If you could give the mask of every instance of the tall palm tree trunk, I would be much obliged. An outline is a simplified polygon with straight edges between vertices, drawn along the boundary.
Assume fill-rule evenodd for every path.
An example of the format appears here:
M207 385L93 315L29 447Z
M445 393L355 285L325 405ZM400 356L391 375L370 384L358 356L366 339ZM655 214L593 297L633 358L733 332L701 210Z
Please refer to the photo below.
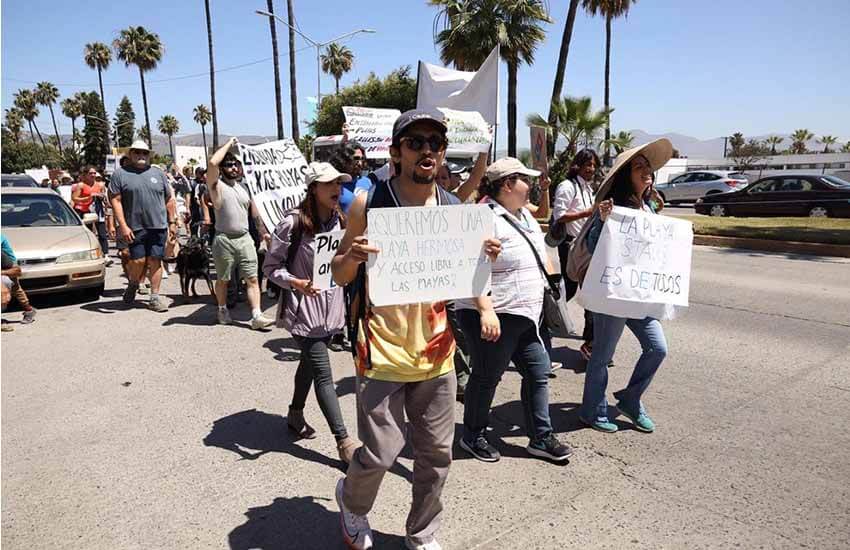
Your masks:
M209 164L208 159L208 151L206 138L205 131L205 125L202 125L202 137L205 156L205 160L207 165Z
M292 26L295 24L294 19L294 11L293 0L287 0L287 6L289 30L289 51L290 65L289 69L290 75L290 90L291 112L292 138L297 142L300 138L300 133L298 120L297 99L296 74L295 53L295 35Z
M172 138L171 133L167 135L168 138L170 154L171 155L172 163L174 162L174 154L172 142Z
M31 136L31 142L34 143L35 143L35 135L33 131L33 122L30 120L28 120L28 123Z
M275 17L269 17L269 22L272 42L274 75L277 134L278 139L283 139L284 135L282 104L282 93L280 79L279 58ZM267 9L269 13L274 14L274 7L273 0L267 0Z
M610 107L610 64L611 42L611 34L612 18L609 14L606 18L606 46L605 69L604 109L607 111ZM605 137L606 143L603 158L603 163L607 166L610 160L610 148L607 142L610 138L610 114L605 127Z
M562 93L565 74L565 69L569 51L579 0L571 0L569 7L562 37L554 84L550 104L548 122L550 126L554 126L557 121L555 113L551 106L559 99ZM558 132L554 131L548 141L547 146L548 157L552 157L554 155Z
M337 96L339 93L339 78L335 78L335 85L336 83L335 92Z
M57 138L57 145L61 154L64 153L62 145L61 140L55 118L53 109L52 108L52 104L49 104L48 107L50 112L56 138Z
M72 129L71 144L72 150L76 150L76 142L75 140L76 136L75 119L71 118Z
M517 75L518 67L516 62L508 62L508 102L507 106L508 122L508 156L516 157L516 136L517 114Z
M213 146L217 151L218 147L218 135L217 112L215 94L214 58L213 51L213 45L210 10L209 5L209 0L205 0L206 23L208 34L208 49L209 55L210 77L211 108L212 118L212 128Z
M41 143L43 148L47 147L46 146L43 138L34 120L30 122L35 129L35 130Z
M109 125L108 120L109 118L105 103L105 98L102 79L102 72L100 66L97 67L98 77L99 83L100 95L102 102L103 110L107 121L106 126L107 126L105 134L106 147L108 151L110 150L109 131Z
M144 76L143 69L139 68L140 79L141 83L142 96L145 115L145 121L147 133L148 146L152 148L152 134L149 116L148 106Z

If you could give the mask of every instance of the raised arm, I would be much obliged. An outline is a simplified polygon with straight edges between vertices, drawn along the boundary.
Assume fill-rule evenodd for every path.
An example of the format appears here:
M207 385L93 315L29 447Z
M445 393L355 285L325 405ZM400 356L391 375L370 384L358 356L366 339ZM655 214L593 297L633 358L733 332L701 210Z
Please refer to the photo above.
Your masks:
M218 200L218 191L217 187L220 174L219 166L230 149L239 141L234 135L209 158L206 175L206 179L211 198L213 204L217 204Z
M467 180L455 191L455 194L461 202L466 202L471 195L476 191L485 172L487 163L487 153L480 153Z
M368 197L368 193L362 193L355 198L350 208L347 218L346 231L334 257L331 266L333 279L338 285L343 286L349 284L356 276L359 265L367 261L369 253L378 253L379 249L369 244L367 239L364 235L366 228L366 202Z

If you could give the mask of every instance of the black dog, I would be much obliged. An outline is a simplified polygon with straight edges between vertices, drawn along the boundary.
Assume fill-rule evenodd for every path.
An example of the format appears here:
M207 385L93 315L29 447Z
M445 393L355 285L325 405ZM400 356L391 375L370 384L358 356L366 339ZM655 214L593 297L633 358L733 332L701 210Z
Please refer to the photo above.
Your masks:
M195 289L195 284L198 279L203 279L207 282L211 296L215 295L209 272L210 251L205 242L199 238L195 237L190 237L186 244L181 247L176 258L176 270L180 276L181 290L184 298L189 298L189 288L191 287L193 296L197 297L198 295Z

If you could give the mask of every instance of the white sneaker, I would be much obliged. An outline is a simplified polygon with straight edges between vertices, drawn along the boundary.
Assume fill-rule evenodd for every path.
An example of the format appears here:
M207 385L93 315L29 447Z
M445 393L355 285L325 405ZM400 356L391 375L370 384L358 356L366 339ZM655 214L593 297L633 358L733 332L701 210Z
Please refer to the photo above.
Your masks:
M224 325L228 325L232 324L232 319L229 312L226 308L218 308L218 323Z
M432 539L429 543L421 544L416 543L406 536L405 539L405 545L407 549L412 550L442 550L442 548L438 542Z
M162 271L162 279L165 280L169 278L169 274L168 270L164 269Z
M255 330L265 329L270 327L274 324L274 320L268 318L261 314L251 320L251 328Z
M344 477L337 482L335 494L340 511L340 519L343 536L347 545L354 550L364 550L371 549L373 545L373 535L366 516L358 516L347 510L344 505L342 497L343 493Z

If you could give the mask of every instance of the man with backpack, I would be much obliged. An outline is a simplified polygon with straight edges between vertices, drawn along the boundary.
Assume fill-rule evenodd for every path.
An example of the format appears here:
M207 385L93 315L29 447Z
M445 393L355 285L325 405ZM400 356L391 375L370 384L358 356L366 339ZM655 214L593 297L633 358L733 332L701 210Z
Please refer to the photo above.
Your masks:
M372 548L372 533L366 516L372 508L385 472L393 465L408 436L414 453L413 503L406 523L406 546L412 549L440 549L435 537L442 511L441 493L449 471L454 431L454 407L456 380L453 371L454 342L447 322L444 302L431 302L379 307L370 305L366 291L368 283L364 264L370 255L380 253L366 238L367 210L371 208L419 207L459 204L458 199L437 186L435 179L447 147L447 128L440 114L413 110L401 114L394 123L390 153L396 175L388 182L380 182L355 198L348 215L346 231L332 263L333 278L338 285L352 285L351 316L353 346L355 350L358 433L362 446L355 452L346 476L337 483L336 497L341 513L343 536L350 547L358 549ZM488 239L484 244L487 255L494 259L501 250L499 240ZM411 428L406 431L405 412Z

